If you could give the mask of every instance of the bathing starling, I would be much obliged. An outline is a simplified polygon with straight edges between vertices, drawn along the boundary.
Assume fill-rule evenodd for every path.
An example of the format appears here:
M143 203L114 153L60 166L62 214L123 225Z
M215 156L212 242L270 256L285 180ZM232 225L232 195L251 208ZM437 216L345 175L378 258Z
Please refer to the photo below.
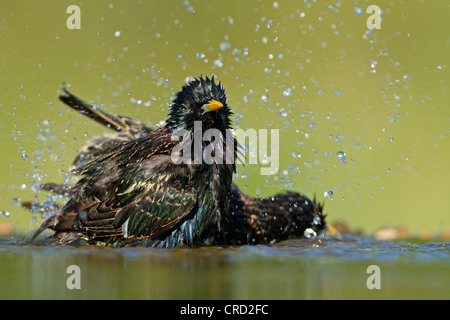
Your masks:
M310 237L318 234L326 229L325 217L322 212L323 207L319 204L296 192L289 192L266 198L251 198L245 194L233 183L229 200L230 204L226 216L221 221L219 230L216 234L213 244L220 245L265 244L294 237ZM72 164L71 170L79 170L87 163L134 139L150 134L154 130L138 120L124 116L114 116L101 110L78 98L63 87L64 95L60 96L61 101L81 113L115 131L102 137L97 137L89 141L80 150ZM70 198L75 190L70 185L49 183L41 186L43 190L50 191ZM74 241L86 235L76 230L75 226L69 226L76 221L71 219L68 224L67 231L58 234L62 241ZM128 240L112 237L114 241L104 242L108 245L138 245L143 242L139 239L133 238ZM44 216L52 216L61 209L56 205L48 206L44 209L40 208L44 211ZM31 204L26 202L25 207L31 208ZM100 241L104 239L101 237L96 237Z
M218 243L232 245L255 244L270 244L291 238L313 238L326 230L325 215L322 214L323 206L301 194L296 192L290 191L265 198L252 198L245 194L233 183L228 213L222 224L221 232L217 235L216 242Z
M132 119L125 117L104 117L105 113L90 106L79 104L76 97L64 90L69 96L62 96L61 100L83 113L90 112L94 119L119 131L119 137L125 142L106 146L102 154L79 168L78 172L82 177L70 190L70 200L56 213L49 217L35 233L32 239L48 227L56 232L54 237L64 241L79 237L93 243L101 242L112 246L136 245L171 248L181 244L189 246L208 245L213 241L228 210L235 156L225 153L227 143L231 143L234 154L237 146L235 139L229 135L231 111L227 104L225 90L214 78L202 77L188 83L177 94L170 107L169 116L165 126L153 131L140 128ZM209 141L195 141L194 128L199 123L203 132L213 128L219 135ZM207 148L214 156L213 160L204 159L203 152ZM175 156L175 148L184 143L182 150ZM185 161L176 162L182 154ZM193 154L188 153L192 148Z

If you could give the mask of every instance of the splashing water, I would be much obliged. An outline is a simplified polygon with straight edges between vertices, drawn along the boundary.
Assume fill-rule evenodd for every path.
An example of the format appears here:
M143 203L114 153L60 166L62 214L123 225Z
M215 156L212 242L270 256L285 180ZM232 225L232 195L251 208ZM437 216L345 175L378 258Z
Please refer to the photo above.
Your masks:
M337 154L338 159L342 161L345 164L347 164L346 153L342 151L339 151L335 154Z
M333 200L332 195L333 197L333 192L331 189L328 191L324 192L324 197L328 199Z

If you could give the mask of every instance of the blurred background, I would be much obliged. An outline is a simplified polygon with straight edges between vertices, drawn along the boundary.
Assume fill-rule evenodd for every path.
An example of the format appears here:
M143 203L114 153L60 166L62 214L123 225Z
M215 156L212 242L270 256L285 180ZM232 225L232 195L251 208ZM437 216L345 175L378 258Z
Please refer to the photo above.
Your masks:
M280 129L279 170L275 175L262 176L257 165L240 166L234 181L250 195L263 197L287 190L295 190L324 203L329 221L344 221L352 228L371 233L384 226L403 226L413 233L440 233L450 229L449 137L450 131L449 83L450 31L450 4L445 1L277 1L91 1L0 1L0 124L2 156L0 160L0 223L23 235L43 221L37 213L32 215L17 204L36 198L44 201L46 194L37 192L38 183L72 181L67 171L78 150L87 140L104 133L105 129L63 105L58 99L63 81L73 93L90 102L104 106L107 112L136 117L155 126L166 118L170 101L186 80L202 75L215 75L225 86L236 129ZM369 30L365 22L371 15L365 11L373 3L382 9L381 29ZM74 4L80 7L80 29L67 29L67 7Z

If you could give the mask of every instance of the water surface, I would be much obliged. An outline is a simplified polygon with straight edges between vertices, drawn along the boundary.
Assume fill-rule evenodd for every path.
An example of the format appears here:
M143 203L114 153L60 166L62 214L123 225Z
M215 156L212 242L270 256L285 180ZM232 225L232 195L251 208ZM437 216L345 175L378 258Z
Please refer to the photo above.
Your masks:
M230 247L209 247L189 249L110 248L32 245L3 240L0 244L0 299L217 299L418 299L450 299L450 259L447 242L383 241L360 237L347 236L343 238L289 240L273 245ZM68 289L66 283L71 274L66 271L69 265L79 265L81 289ZM368 289L366 282L371 275L366 272L370 265L379 265L381 289Z

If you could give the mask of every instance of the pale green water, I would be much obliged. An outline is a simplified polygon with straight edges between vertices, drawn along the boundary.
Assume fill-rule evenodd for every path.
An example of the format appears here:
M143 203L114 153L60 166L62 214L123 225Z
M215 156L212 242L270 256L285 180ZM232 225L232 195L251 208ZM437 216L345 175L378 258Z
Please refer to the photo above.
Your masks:
M377 241L369 238L347 237L342 239L290 240L271 246L251 246L220 248L180 249L169 250L161 249L129 248L118 249L86 247L48 247L12 244L5 241L0 244L0 299L181 299L450 299L450 257L447 243L424 243L401 241ZM80 289L69 290L65 284L69 276L66 272L69 265L80 266ZM381 289L368 289L366 283L369 276L366 269L371 265L379 265Z

